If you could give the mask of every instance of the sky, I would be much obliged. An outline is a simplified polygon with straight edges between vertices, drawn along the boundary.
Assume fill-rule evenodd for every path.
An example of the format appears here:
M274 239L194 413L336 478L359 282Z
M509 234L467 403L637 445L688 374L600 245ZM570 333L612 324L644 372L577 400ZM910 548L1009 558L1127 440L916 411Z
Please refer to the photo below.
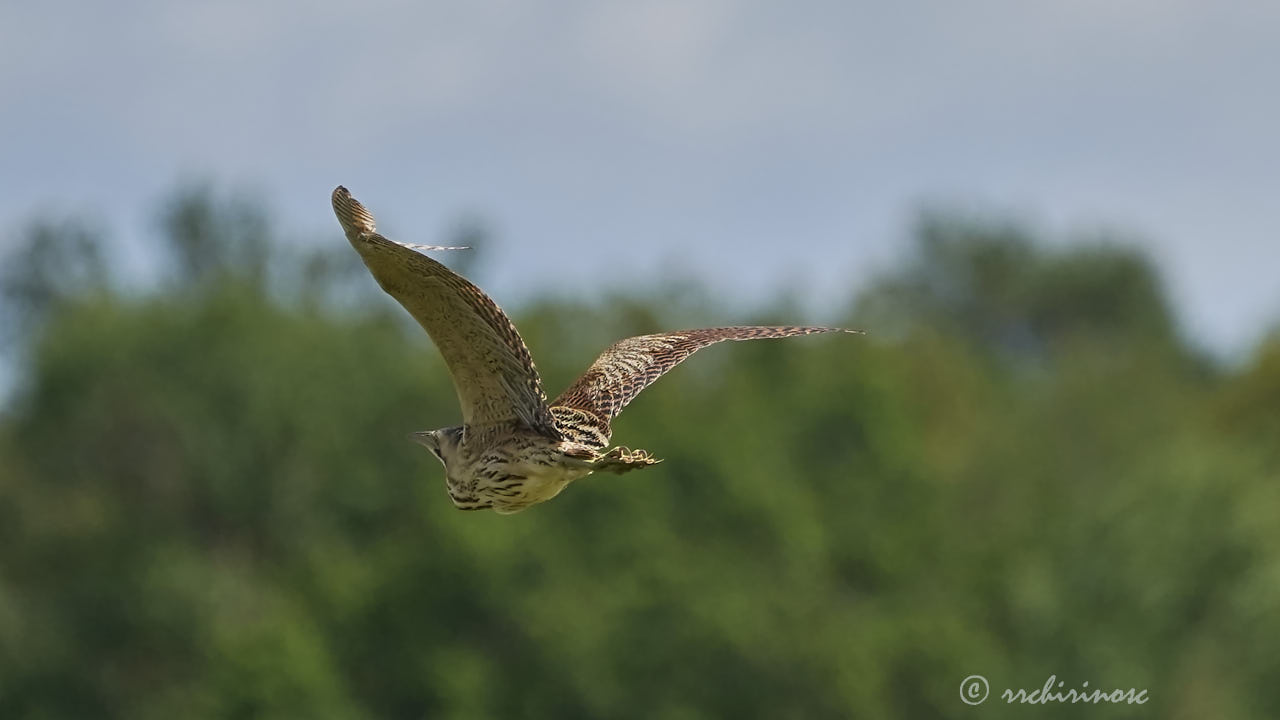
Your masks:
M913 218L924 207L1019 219L1059 242L1111 232L1148 248L1164 275L1191 338L1226 355L1245 353L1280 317L1280 91L1280 3L1167 0L796 2L681 0L622 2L331 2L117 0L112 3L53 1L0 3L0 251L15 243L22 224L42 215L75 213L106 223L133 267L145 268L157 204L178 182L199 179L261 195L281 228L307 243L344 242L328 208L331 188L343 183L375 212L385 233L406 242L439 243L462 218L480 216L495 234L495 252L485 257L482 283L502 305L573 284L584 292L681 273L733 302L753 303L786 291L817 321L831 320L870 277L899 261L910 248Z

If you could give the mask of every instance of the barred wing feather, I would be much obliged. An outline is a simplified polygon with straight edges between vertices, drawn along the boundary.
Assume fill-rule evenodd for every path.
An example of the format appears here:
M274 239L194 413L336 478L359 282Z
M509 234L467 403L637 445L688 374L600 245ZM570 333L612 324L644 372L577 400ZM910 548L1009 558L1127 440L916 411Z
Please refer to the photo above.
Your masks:
M564 433L592 438L591 446L607 444L610 433L610 421L646 387L701 348L721 341L778 338L829 332L856 332L837 328L794 326L739 326L685 330L626 338L607 348L575 382L551 403L553 413L562 430L579 429L576 433Z
M373 215L341 186L333 192L333 208L346 236L382 289L398 301L426 331L443 356L455 384L465 425L481 426L516 421L552 437L558 437L549 412L541 382L528 349L509 318L482 290L451 270L419 251L455 248L397 243L377 233Z

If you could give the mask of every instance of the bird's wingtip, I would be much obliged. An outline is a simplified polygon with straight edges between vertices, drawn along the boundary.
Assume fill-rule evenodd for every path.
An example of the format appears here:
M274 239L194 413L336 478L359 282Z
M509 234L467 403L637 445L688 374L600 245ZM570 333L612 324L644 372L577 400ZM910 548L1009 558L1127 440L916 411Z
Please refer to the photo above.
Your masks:
M338 185L332 193L332 203L334 211L345 230L354 230L361 233L370 233L376 231L376 225L372 214L360 203L356 200L344 186Z

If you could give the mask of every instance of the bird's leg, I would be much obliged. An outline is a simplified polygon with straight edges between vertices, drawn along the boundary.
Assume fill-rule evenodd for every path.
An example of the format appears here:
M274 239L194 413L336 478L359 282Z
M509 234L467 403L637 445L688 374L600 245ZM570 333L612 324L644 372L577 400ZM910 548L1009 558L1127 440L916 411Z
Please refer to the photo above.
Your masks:
M661 460L655 458L648 452L644 450L631 450L623 445L612 449L602 455L593 462L592 466L595 471L603 471L621 474L659 463Z
M561 462L568 466L591 471L595 470L595 461L600 456L597 450L587 445L565 440L558 447L561 454Z

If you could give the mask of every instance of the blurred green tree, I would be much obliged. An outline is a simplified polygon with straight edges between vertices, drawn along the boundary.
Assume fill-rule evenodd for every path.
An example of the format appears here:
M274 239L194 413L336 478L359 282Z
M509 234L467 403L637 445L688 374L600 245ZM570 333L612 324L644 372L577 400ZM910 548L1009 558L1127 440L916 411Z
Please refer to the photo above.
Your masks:
M456 400L441 360L390 304L346 289L357 278L341 255L300 255L275 239L265 211L184 189L162 214L176 279L149 295L122 293L98 270L75 282L33 249L5 266L14 278L45 278L44 310L17 393L0 424L0 718L973 717L957 695L960 679L978 672L992 680L984 717L1079 717L1078 706L1013 707L997 700L1001 688L1038 688L1051 673L1073 686L1148 688L1147 716L1234 718L1280 716L1278 599L1276 343L1267 343L1248 367L1205 372L1182 341L1152 264L1123 245L1048 248L1025 232L934 217L921 228L920 255L887 275L847 313L873 332L866 341L827 337L711 348L642 395L616 423L617 435L669 461L646 473L585 479L554 502L511 517L455 512L442 491L439 466L403 433L457 422ZM665 326L725 322L693 292L613 297L592 307L549 298L526 306L516 319L555 392L612 339ZM1087 708L1090 717L1134 717L1132 706Z

